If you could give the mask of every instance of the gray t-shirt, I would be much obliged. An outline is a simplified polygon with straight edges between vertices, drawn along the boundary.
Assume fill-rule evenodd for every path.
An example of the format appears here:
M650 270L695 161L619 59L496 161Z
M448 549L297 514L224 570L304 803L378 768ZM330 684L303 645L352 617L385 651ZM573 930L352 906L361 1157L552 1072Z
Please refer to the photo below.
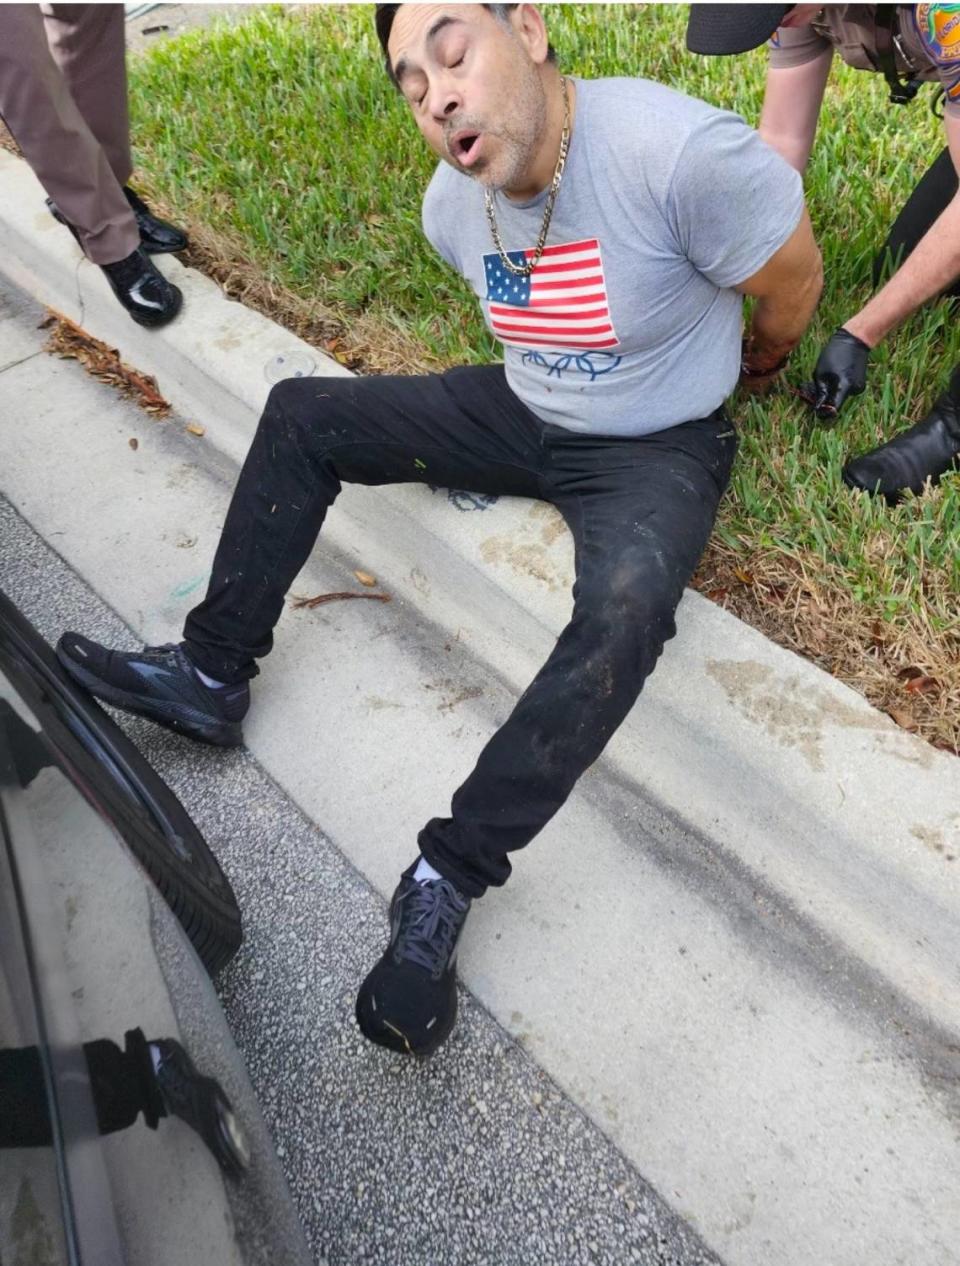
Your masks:
M759 270L794 232L803 211L801 177L738 117L658 84L640 79L576 80L576 114L567 162L544 253L531 278L517 278L502 267L486 220L482 188L475 181L441 162L424 196L423 228L434 247L474 288L491 331L503 344L507 379L514 392L540 419L577 431L609 435L640 435L711 414L733 390L739 375L743 299L731 288ZM547 192L528 203L515 205L499 194L495 201L501 240L511 259L522 263L534 253Z

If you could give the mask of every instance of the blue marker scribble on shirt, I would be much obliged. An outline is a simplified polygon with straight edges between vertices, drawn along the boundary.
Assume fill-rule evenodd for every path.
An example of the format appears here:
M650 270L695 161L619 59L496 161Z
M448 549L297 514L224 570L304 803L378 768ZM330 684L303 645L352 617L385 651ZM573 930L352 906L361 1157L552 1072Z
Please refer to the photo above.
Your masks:
M614 371L622 361L622 356L614 353L599 351L566 352L557 354L551 353L546 354L535 350L527 350L523 354L521 363L546 368L548 377L555 376L559 378L566 372L587 374L591 382L600 376Z

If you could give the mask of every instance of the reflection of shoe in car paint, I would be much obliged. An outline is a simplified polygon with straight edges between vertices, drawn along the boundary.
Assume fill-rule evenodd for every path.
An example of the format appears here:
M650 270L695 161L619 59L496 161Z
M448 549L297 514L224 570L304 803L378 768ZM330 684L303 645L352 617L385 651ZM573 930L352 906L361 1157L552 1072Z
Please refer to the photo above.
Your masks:
M225 1093L215 1079L201 1075L180 1043L173 1039L163 1038L148 1041L147 1045L164 1114L177 1116L199 1135L225 1171L234 1175L242 1173L249 1166L250 1152L246 1136Z

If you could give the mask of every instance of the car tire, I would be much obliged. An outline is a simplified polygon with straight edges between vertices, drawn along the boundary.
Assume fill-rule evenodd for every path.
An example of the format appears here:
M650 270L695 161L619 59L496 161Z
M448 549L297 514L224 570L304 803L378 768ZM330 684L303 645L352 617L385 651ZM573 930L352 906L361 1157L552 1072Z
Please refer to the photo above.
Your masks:
M110 822L157 886L211 975L221 970L237 952L242 940L241 914L232 887L204 838L177 797L102 707L66 674L47 643L8 598L0 590L0 662L41 722L47 745L56 756L53 761Z

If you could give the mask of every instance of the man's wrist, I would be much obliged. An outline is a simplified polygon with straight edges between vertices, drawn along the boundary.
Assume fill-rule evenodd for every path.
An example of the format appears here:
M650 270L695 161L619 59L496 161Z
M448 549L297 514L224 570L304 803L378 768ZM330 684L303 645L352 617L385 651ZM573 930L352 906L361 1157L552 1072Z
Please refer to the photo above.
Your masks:
M789 353L774 364L766 366L760 366L749 363L745 355L741 362L741 375L748 378L759 378L772 376L782 371L789 362Z
M764 349L756 345L751 338L743 340L741 358L741 376L748 378L759 378L772 376L782 371L788 363L792 348L778 356L781 348Z

